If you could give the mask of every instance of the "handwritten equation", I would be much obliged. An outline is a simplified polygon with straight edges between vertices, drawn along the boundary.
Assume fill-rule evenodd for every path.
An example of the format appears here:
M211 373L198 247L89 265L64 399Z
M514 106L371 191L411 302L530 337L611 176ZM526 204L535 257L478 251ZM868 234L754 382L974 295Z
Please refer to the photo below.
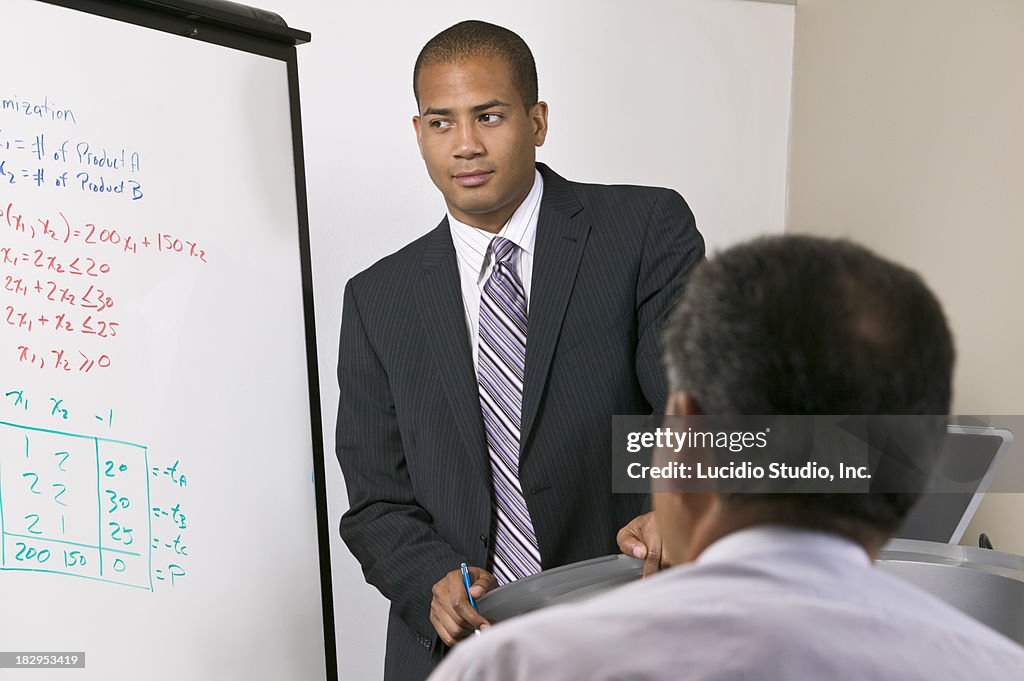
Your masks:
M142 156L138 151L99 143L90 139L65 137L66 132L56 132L26 126L26 121L33 124L62 124L61 129L77 127L78 121L73 109L52 104L46 95L39 101L15 96L0 98L0 185L22 185L38 189L45 188L56 191L76 191L125 199L135 203L145 197L141 178Z
M0 421L0 570L59 574L151 591L161 582L175 587L187 576L189 519L182 499L164 506L154 504L154 487L161 487L173 497L187 489L187 480L179 460L165 467L151 465L147 447L135 443Z
M25 184L31 187L78 191L126 198L132 201L139 201L145 197L142 184L135 176L141 169L141 160L138 152L128 152L123 148L112 153L103 148L94 150L89 141L74 141L66 139L54 145L51 154L45 134L36 134L30 139L4 137L4 129L0 127L0 184ZM117 177L127 172L132 178Z
M13 201L2 202L4 194L0 192L0 227L4 224L10 232L21 234L38 243L56 243L91 247L98 246L118 253L133 254L152 252L170 255L181 255L207 262L206 249L198 242L161 231L156 231L138 236L116 228L83 221L74 223L61 211L56 211L56 215L37 216L24 214ZM20 257L22 261L32 260L36 267L45 266L38 261L45 256L45 251L36 250L23 252ZM3 258L6 264L17 264L18 253L8 248ZM92 276L109 272L109 265L106 272L88 272Z
M85 373L110 367L112 353L106 349L67 344L68 340L87 338L108 342L122 333L122 321L115 307L120 297L110 290L117 287L112 259L139 257L151 252L154 256L185 259L202 264L207 263L207 251L201 243L163 231L135 235L127 230L71 219L60 209L49 215L26 214L13 200L3 201L4 192L0 183L0 327L21 332L22 337L14 339L3 353L18 362L41 370L54 369L70 373Z

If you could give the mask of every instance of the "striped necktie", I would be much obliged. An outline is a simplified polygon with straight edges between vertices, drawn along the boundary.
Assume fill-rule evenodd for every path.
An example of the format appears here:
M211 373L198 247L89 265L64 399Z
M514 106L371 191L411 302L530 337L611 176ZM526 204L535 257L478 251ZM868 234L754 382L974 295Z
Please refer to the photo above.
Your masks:
M493 481L493 573L500 585L540 572L540 552L519 479L519 461L527 324L525 292L515 268L518 249L513 242L501 237L494 237L490 247L496 261L481 296L478 350L478 379L482 414L487 441Z

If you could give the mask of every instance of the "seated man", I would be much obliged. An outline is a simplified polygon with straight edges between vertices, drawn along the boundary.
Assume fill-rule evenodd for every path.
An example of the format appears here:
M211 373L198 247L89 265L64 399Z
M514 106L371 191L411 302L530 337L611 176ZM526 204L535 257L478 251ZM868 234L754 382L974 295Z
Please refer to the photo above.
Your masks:
M916 495L907 493L816 494L671 493L653 495L666 563L676 567L584 603L555 607L494 626L477 639L459 645L431 678L435 681L518 679L759 679L1024 679L1024 648L915 587L873 568L872 561L906 515ZM698 268L669 323L664 340L670 392L669 414L851 414L940 415L949 413L954 349L941 307L917 275L848 242L801 237L766 238L729 249ZM927 438L941 438L941 418Z

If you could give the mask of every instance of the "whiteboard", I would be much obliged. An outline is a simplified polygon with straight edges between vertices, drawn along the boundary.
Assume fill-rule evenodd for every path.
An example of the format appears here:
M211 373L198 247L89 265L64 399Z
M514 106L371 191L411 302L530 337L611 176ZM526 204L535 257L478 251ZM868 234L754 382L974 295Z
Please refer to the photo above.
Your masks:
M314 459L319 442L319 414L311 418L307 338L300 231L288 62L30 0L4 0L5 48L8 58L0 71L0 615L0 653L84 653L85 670L76 679L323 679L327 674ZM68 678L67 670L4 669L1 678Z

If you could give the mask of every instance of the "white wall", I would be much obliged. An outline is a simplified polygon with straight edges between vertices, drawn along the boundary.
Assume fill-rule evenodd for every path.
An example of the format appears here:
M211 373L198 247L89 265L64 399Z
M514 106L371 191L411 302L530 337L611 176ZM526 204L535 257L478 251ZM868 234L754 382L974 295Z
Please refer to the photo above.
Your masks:
M662 0L628 4L611 0L555 2L528 0L500 5L459 6L424 3L343 3L324 0L251 0L252 4L280 13L292 26L312 32L313 42L299 48L301 91L330 505L334 525L347 505L344 487L333 453L337 385L334 377L342 291L347 278L435 226L443 215L444 205L421 164L410 121L416 109L411 90L411 70L419 49L433 34L462 19L477 18L504 25L523 35L537 58L541 96L550 104L550 134L539 158L570 179L672 186L688 199L711 249L757 234L783 230L794 7L734 0ZM332 553L341 679L373 679L381 676L387 602L365 584L357 564L338 539Z
M801 0L797 6L794 66L790 210L787 230L850 237L920 272L942 301L954 333L958 353L953 410L960 414L1024 414L1024 366L1019 357L1024 344L1024 324L1019 313L1024 282L1019 256L1024 248L1024 131L1024 94L1020 72L1024 59L1024 5L1018 0ZM989 532L997 549L1024 554L1024 534L1019 519L1024 511L1024 494L988 494L963 540L976 543L979 531ZM1019 489L1024 475L1024 434L1017 432L1017 442L996 481L1000 489Z

